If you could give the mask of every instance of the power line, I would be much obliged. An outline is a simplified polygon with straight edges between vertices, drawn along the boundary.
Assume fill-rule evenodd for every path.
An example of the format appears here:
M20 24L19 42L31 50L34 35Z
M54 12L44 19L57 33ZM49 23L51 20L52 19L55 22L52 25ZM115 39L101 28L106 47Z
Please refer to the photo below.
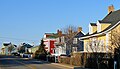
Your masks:
M39 40L35 40L25 39L16 38L6 37L0 37L2 39L6 39L17 40L21 40L28 41L32 41L37 42Z

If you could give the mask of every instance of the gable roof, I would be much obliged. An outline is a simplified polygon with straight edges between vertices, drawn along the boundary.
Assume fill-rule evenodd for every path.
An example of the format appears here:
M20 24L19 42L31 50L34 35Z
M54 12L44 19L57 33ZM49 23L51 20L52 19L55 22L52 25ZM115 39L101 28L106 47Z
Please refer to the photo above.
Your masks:
M79 38L83 36L84 36L83 32L81 32L77 33L74 37L75 38Z
M85 35L84 34L81 30L80 32L76 32L76 34L66 41L64 42L66 43L73 39L74 38L79 38Z

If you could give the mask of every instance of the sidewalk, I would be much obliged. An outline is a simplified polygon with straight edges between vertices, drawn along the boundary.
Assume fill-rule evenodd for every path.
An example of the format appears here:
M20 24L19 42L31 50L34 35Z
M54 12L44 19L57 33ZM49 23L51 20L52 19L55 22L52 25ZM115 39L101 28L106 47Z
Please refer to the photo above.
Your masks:
M53 65L59 66L71 69L91 69L89 68L84 68L79 66L75 66L67 64L57 63L52 63L48 61L41 61L44 63L49 63ZM38 60L37 59L37 61L38 61Z
M85 68L78 66L74 66L65 64L57 63L51 63L51 64L64 67L72 69L91 69L89 68Z
M91 69L89 68L84 68L79 66L75 66L66 64L58 63L52 63L47 61L43 61L41 62L45 63L49 63L53 65L59 66L72 69ZM22 58L21 59L31 60L42 61L38 59L26 58Z

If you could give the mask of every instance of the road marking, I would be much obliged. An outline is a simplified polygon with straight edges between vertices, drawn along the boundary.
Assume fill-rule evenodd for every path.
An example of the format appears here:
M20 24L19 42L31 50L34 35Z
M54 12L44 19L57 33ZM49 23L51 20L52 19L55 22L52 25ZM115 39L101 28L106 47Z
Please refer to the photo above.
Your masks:
M32 65L28 65L22 62L20 62L16 60L14 60L14 61L23 65L32 69L36 69L36 67Z

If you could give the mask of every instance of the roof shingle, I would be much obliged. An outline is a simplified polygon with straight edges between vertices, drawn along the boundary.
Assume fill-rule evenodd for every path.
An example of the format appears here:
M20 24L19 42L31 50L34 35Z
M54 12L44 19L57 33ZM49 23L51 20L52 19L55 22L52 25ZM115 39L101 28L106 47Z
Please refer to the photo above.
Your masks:
M120 22L120 10L116 10L118 11L111 12L104 18L102 19L104 20L97 20L101 23L111 23L111 25L107 27L107 28L100 32L96 32L92 34L87 34L82 37L85 37L91 35L97 34L105 31L109 29L115 25L119 20Z

